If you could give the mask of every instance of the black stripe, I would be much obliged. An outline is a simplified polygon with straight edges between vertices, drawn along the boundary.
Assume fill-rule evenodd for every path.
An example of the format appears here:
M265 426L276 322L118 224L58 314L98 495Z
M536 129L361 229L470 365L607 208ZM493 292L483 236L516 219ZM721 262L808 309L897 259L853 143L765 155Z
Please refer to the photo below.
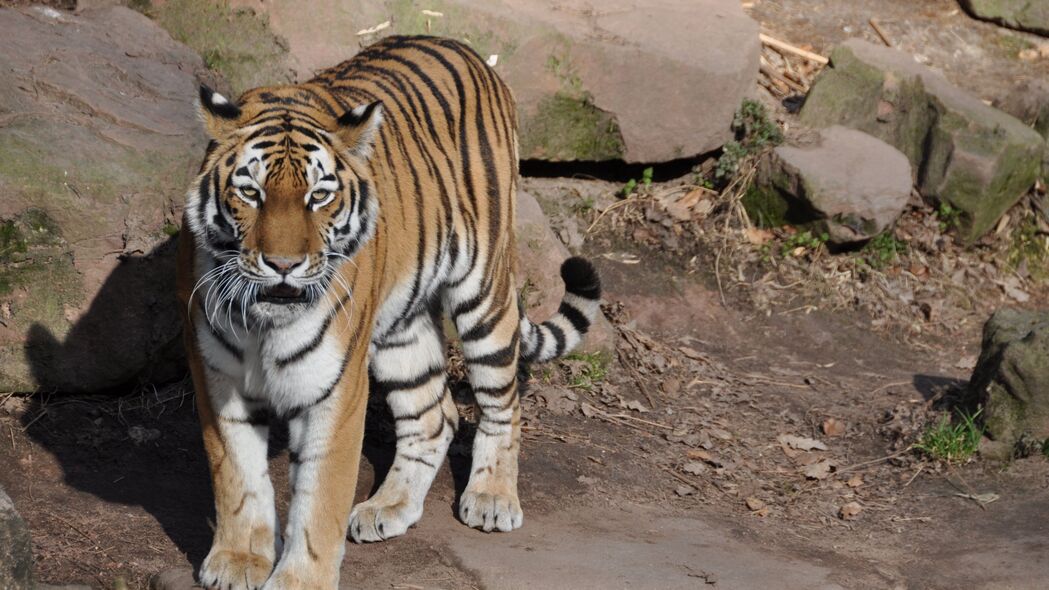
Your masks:
M542 326L548 330L552 335L556 342L555 356L559 356L565 351L565 336L563 330L555 324L549 322L545 322Z
M333 320L338 312L328 313L322 325L311 341L301 348L285 357L277 358L275 362L276 366L281 369L292 363L302 360L304 357L318 348L322 342ZM351 296L347 294L340 298L339 307L344 306Z
M519 335L516 331L509 344L500 349L481 356L472 358L468 357L464 359L468 365L475 365L492 367L496 368L509 366L515 363L517 359L517 348Z
M400 380L388 380L386 381L376 378L377 385L386 392L415 389L428 382L446 371L443 365L428 367L427 370L413 378Z
M566 318L571 323L573 327L580 335L584 335L588 330L590 323L584 314L580 310L563 300L559 307L558 312Z

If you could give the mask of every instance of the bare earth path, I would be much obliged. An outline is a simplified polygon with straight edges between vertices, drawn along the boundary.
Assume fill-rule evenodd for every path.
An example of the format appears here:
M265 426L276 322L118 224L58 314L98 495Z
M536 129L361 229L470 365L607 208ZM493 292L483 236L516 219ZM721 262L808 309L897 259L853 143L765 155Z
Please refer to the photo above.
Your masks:
M429 497L425 519L404 537L383 544L347 547L343 578L345 588L988 588L1040 588L1048 577L1049 464L1039 457L1004 466L984 464L945 468L921 460L905 448L924 424L931 404L966 377L954 364L977 346L976 323L963 340L907 346L847 315L785 310L766 316L723 305L716 287L682 272L675 261L621 244L611 256L597 245L592 252L607 282L609 310L621 329L617 357L605 376L588 382L584 360L533 369L526 399L521 491L526 513L525 527L511 534L490 535L466 529L453 518L458 477L466 469L469 423ZM191 397L178 387L113 402L63 398L8 399L0 416L0 480L32 528L40 580L111 588L120 577L132 588L145 586L152 573L181 568L183 581L206 552L209 540L210 494ZM367 464L358 494L365 497L389 459L389 426L376 403L366 444ZM782 433L820 440L828 449L798 453L777 442ZM273 436L272 472L283 490L287 460L280 432ZM854 520L839 519L839 507L853 500L864 508ZM997 493L998 501L981 506L961 493ZM844 425L844 432L830 437L820 427L830 417ZM829 472L820 479L805 477L806 469L826 460ZM642 256L646 264L626 264L624 253Z

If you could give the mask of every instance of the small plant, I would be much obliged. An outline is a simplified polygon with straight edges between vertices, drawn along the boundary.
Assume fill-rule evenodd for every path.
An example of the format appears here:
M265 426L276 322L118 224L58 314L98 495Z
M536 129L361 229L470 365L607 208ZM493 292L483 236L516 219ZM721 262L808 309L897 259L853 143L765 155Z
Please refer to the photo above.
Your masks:
M951 416L946 415L924 432L914 448L934 459L950 463L957 463L967 461L978 449L979 443L983 435L983 427L976 422L981 410L972 413L964 412L958 412L953 420Z
M606 378L610 362L606 354L599 353L573 353L564 358L570 364L572 371L569 381L569 387L589 391Z
M1007 252L1006 267L1011 270L1016 270L1025 264L1032 277L1037 280L1043 280L1049 277L1049 236L1043 234L1038 225L1037 219L1032 215L1028 215L1012 230L1010 243Z
M722 155L718 159L714 170L715 179L722 182L726 181L734 176L738 170L741 163L749 153L747 149L740 143L734 140L730 140L723 147Z
M736 112L733 120L732 127L737 139L743 142L746 147L752 150L769 145L777 145L783 141L783 136L781 130L774 122L770 121L764 105L757 101L749 99L744 99L740 107Z
M629 179L620 192L621 197L626 198L633 194L639 190L639 186L643 189L647 189L651 186L654 172L653 167L647 167L642 172L642 177L640 183L635 179Z
M781 248L781 255L785 257L789 256L799 248L815 251L825 245L829 239L829 235L825 232L818 235L813 234L811 231L807 231L797 233L789 237L783 244Z
M892 231L887 231L872 238L862 249L862 260L868 264L871 268L879 269L899 259L900 256L906 252L907 247L906 243L896 238Z
M957 227L960 219L961 211L957 209L945 202L941 202L936 213L939 220L939 228L941 232Z
M783 135L778 125L770 120L763 104L752 99L745 99L736 111L732 124L735 139L726 143L716 165L714 173L717 181L724 183L735 175L746 158L759 152L766 147L777 145L783 141Z

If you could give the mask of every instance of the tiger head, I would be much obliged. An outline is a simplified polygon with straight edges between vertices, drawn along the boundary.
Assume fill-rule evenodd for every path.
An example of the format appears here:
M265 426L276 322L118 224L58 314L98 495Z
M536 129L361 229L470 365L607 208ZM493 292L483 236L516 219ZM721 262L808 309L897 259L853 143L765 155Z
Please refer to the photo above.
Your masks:
M185 216L199 251L209 254L214 263L205 268L196 288L207 288L203 307L238 308L260 320L292 317L318 302L336 276L335 270L372 237L379 209L368 163L384 113L380 102L365 104L342 113L332 112L331 106L294 88L279 87L251 90L234 103L203 85L200 90L200 113L211 140L200 173L189 192Z

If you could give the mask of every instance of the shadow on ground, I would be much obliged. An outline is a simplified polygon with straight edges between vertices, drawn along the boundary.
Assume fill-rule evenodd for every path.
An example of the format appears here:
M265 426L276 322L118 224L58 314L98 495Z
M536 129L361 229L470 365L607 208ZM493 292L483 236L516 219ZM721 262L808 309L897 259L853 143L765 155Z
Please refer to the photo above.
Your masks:
M163 532L197 569L210 548L214 515L213 499L192 389L185 366L174 291L174 240L169 240L146 256L126 258L111 274L88 309L61 341L42 324L31 327L25 350L41 392L32 397L21 421L29 437L52 455L60 467L64 484L108 503L140 507L157 521ZM396 437L392 419L380 392L374 391L368 409L361 480L358 490L358 501L374 493L392 464ZM449 460L458 499L468 479L473 426L463 420ZM279 506L286 506L286 426L276 419L270 434L270 459L280 457L273 472ZM160 329L154 351L126 350L108 343L141 339L133 336L169 324L169 317L176 322L174 331ZM102 369L113 386L91 397L69 395L68 391L81 391L77 381L86 375L97 375ZM143 292L158 292L157 284L173 294L169 300L136 302ZM452 386L458 400L470 398L469 385L455 381ZM167 385L145 385L167 381ZM454 501L448 510L457 510Z

